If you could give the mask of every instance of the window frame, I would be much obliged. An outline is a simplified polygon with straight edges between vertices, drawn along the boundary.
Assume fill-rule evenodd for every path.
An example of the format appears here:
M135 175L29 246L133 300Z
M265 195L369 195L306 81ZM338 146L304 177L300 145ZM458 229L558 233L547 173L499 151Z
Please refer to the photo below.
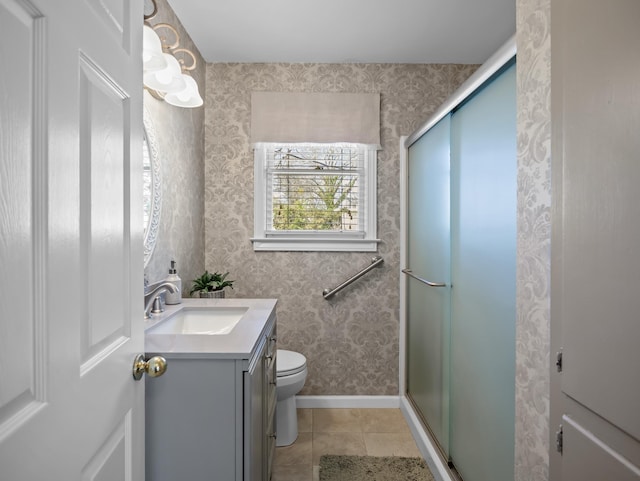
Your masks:
M267 222L267 194L269 190L267 183L267 150L270 146L295 145L284 142L279 143L259 143L254 146L254 235L251 239L254 251L322 251L345 252L376 252L380 241L377 237L377 151L374 147L358 144L363 149L364 163L364 171L362 175L365 185L364 202L362 207L366 210L363 217L364 227L364 236L356 236L351 233L330 233L319 231L308 232L303 231L295 232L290 231L274 234L268 234L266 230Z

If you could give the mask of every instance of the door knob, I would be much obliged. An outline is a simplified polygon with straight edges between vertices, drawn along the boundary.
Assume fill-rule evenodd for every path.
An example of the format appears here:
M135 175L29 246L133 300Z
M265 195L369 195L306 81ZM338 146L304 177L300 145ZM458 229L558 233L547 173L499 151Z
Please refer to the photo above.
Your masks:
M167 362L165 358L161 356L155 356L145 360L144 355L140 354L134 359L133 368L133 378L136 380L140 380L145 372L151 377L157 377L163 375L167 367Z

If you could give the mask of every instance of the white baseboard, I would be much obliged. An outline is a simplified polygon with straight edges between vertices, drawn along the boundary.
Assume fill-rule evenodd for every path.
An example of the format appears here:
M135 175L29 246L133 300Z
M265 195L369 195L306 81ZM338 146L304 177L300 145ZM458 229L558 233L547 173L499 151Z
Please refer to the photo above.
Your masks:
M400 400L400 408L416 442L417 446L435 478L435 481L455 481L450 472L448 466L446 466L436 450L437 450L428 434L423 427L409 401L403 396Z
M305 395L296 397L296 407L299 408L400 408L400 396L341 396L337 395L321 396Z

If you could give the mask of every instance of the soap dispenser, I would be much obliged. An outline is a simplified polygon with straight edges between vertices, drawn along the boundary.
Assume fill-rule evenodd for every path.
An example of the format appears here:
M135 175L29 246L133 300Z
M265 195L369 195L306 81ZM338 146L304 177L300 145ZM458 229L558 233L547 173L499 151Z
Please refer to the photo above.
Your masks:
M182 282L180 277L177 275L177 271L175 267L176 263L174 260L171 260L171 267L169 270L169 275L164 281L170 282L175 285L177 289L175 293L172 293L166 290L165 299L165 303L169 305L177 304L181 303Z

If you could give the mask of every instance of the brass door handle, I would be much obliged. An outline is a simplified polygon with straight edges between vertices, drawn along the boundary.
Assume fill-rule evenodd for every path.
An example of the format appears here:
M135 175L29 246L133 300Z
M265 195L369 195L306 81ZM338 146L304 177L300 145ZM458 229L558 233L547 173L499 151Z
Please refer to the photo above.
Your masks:
M134 359L133 368L133 378L137 381L141 379L144 373L146 373L151 377L157 377L163 375L167 368L167 362L165 358L161 356L155 356L145 360L144 354L140 354Z

